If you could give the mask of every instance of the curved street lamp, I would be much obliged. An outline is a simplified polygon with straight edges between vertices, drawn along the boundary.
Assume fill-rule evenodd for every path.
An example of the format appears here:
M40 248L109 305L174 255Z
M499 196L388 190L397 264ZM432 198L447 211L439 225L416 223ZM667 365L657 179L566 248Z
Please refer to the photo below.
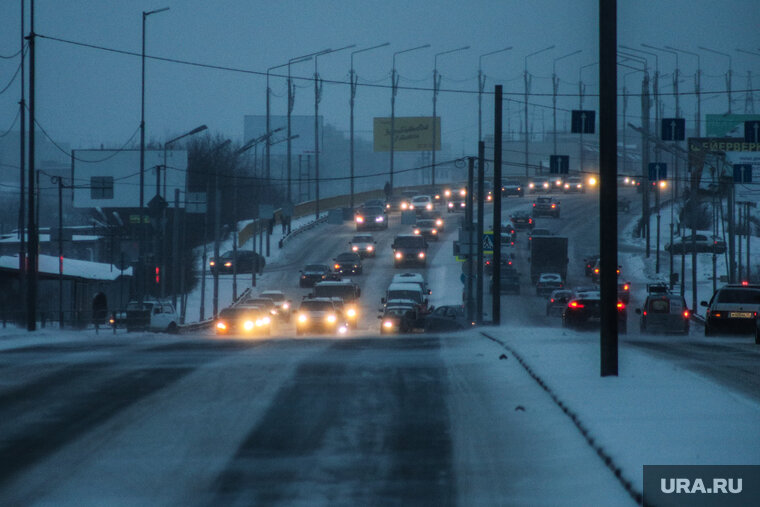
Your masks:
M436 53L434 57L433 86L433 123L431 149L431 157L432 161L431 172L431 186L435 186L436 154L436 138L437 128L436 107L438 91L440 84L441 77L437 72L437 60L439 56L467 50L471 46L466 46L442 52Z

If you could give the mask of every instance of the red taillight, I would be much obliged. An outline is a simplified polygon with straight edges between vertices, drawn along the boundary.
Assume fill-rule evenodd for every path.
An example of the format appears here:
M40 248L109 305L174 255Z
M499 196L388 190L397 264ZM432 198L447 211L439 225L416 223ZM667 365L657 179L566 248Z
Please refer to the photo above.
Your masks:
M690 314L688 310L684 310L683 313L683 317L686 319L688 319Z
M571 301L568 303L568 307L571 308L584 308L584 306L583 304L578 302L579 301Z
M742 281L741 284L743 286L748 286L749 284L749 282L745 280L746 281Z
M627 284L623 285L623 289L624 291L628 291L629 290L629 286L630 285Z
M645 311L643 311L643 316L646 316L647 314L647 312Z
M626 309L625 308L625 304L622 302L618 302L617 305L618 310Z
M536 203L533 203L533 207L536 207Z
M335 270L340 269L341 265L340 267L340 264L335 264L334 267Z
M556 208L556 204L552 204L551 207L551 208L555 209L553 208Z
M529 218L528 223L531 224L533 223L532 218Z
M554 298L550 298L550 302L553 303L555 302Z

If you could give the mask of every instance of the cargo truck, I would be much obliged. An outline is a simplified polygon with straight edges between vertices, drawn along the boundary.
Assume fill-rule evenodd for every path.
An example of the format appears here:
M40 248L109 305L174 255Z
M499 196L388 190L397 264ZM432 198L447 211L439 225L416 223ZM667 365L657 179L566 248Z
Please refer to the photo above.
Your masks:
M530 256L530 261L531 267L530 271L532 283L536 283L541 273L557 273L561 275L563 281L566 281L568 260L568 238L559 236L545 236L537 235L532 237Z

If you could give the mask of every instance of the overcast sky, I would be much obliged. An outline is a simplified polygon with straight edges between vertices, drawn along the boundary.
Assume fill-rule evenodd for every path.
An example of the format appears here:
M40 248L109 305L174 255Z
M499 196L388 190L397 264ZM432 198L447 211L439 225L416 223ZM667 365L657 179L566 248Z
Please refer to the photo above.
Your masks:
M474 152L477 138L477 76L479 55L510 46L512 50L482 59L489 92L499 82L515 101L504 114L511 130L521 128L524 56L550 46L557 47L529 58L527 66L532 78L531 124L551 126L551 77L553 60L577 50L583 52L556 62L560 93L573 96L560 99L559 128L570 118L563 111L578 105L579 66L588 94L596 94L598 49L597 0L468 1L464 0L284 0L274 1L218 0L127 0L38 0L35 4L35 30L39 35L137 53L141 50L141 12L171 7L147 18L147 54L247 71L217 70L149 59L146 68L146 138L161 142L205 123L211 131L241 142L244 114L265 114L265 70L310 52L356 44L354 48L319 57L319 73L325 82L320 110L327 123L348 131L350 52L390 41L390 46L355 55L355 67L361 84L356 97L356 130L369 139L373 116L390 116L390 74L394 52L429 43L432 47L397 56L400 89L396 103L396 116L431 115L434 54L467 45L471 49L438 57L438 70L442 77L438 106L444 143L450 143L458 151ZM37 38L37 119L55 140L68 143L74 148L122 145L138 129L140 116L140 56L120 54L45 38ZM618 0L619 44L640 47L641 42L693 51L702 46L731 54L733 61L733 112L744 112L747 71L753 71L753 88L760 89L760 57L737 53L737 48L760 52L760 11L757 0ZM702 63L703 113L726 112L725 80L728 58L699 50ZM20 0L0 0L0 56L17 53L20 42ZM0 97L0 134L13 125L20 91L18 79ZM313 83L299 79L293 114L314 114ZM286 86L283 78L271 77L272 114L286 114ZM682 76L681 92L693 92L696 58L683 53L679 58ZM671 92L675 58L663 52L659 59L662 92ZM0 60L0 91L10 81L19 63L18 58ZM619 84L640 90L640 73L621 66ZM293 76L312 77L314 60L292 66ZM484 98L484 131L492 130L492 98ZM694 116L694 101L684 96L682 106L686 118ZM760 94L756 94L755 111L760 113ZM670 98L665 111L673 113ZM585 104L595 108L593 96ZM287 74L286 68L272 73Z

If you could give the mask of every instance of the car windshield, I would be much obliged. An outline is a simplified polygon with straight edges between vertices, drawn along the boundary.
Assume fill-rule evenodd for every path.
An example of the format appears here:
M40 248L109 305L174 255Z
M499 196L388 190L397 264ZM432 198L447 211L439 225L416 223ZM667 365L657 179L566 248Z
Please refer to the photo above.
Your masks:
M250 316L255 316L260 313L258 309L252 308L239 307L237 308L227 308L220 311L219 316L220 319L235 319L244 318Z
M717 303L733 303L756 304L760 304L760 289L723 288L719 291L717 297Z
M305 265L304 271L315 272L320 272L329 271L329 270L328 266L324 265L313 264L309 265Z
M334 310L333 302L328 301L324 301L306 300L301 303L300 310L307 311L330 311Z
M261 296L272 300L276 302L282 301L285 300L285 296L283 293L275 292L262 292Z
M396 247L406 248L420 248L424 246L424 239L420 237L400 236L395 239L395 243Z
M363 210L365 214L370 215L383 215L385 210L381 207L367 207Z
M368 243L373 242L373 237L371 236L354 236L351 241L353 243Z
M417 303L422 303L422 298L421 291L417 290L393 290L388 292L388 299L404 299L411 300Z
M417 226L419 227L426 228L431 228L435 227L435 220L418 220L417 222Z
M247 299L245 302L246 304L260 306L268 307L269 306L273 306L274 302L274 301L268 298L254 298L252 299Z
M336 284L335 285L331 284L327 285L323 284L317 284L314 288L314 295L317 297L339 297L345 300L348 299L354 299L356 291L353 285L343 284L340 285Z
M340 254L336 257L336 261L341 262L356 262L360 259L357 254L349 253L342 253L344 254Z

